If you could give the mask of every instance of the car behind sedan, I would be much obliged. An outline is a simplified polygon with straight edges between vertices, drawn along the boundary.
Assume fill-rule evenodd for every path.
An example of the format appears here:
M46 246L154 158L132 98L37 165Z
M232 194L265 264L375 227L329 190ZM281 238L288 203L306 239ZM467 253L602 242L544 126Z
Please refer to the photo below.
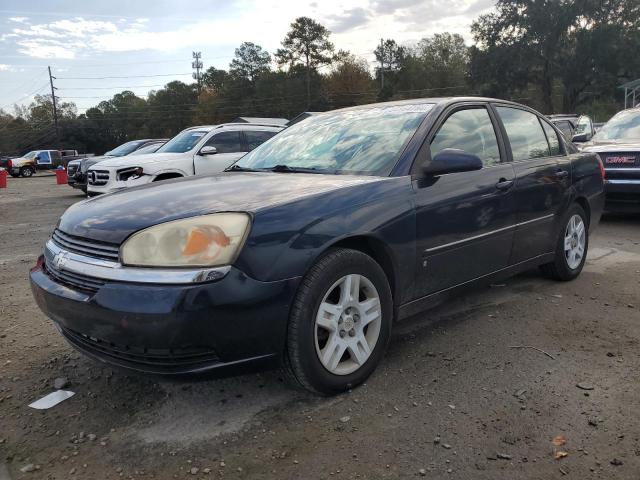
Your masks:
M597 155L577 152L542 115L524 106L500 100L470 98L416 100L370 105L318 114L288 128L242 158L225 173L163 182L97 197L73 206L65 212L30 276L36 302L74 347L95 359L132 370L170 375L203 372L256 363L284 366L293 380L311 391L329 395L363 383L382 359L394 322L412 316L464 288L539 266L546 275L562 281L578 277L587 256L590 231L598 224L603 204L603 180Z
M605 188L606 194L606 210L613 212L640 212L640 108L634 108L619 112L598 130L592 141L584 145L582 149L587 152L598 153L603 163L606 174Z

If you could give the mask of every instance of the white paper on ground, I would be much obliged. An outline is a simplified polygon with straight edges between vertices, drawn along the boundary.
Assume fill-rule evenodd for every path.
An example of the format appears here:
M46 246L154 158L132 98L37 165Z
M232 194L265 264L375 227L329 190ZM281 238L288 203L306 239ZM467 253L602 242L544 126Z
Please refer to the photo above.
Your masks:
M69 398L73 396L75 393L71 391L57 390L34 402L28 405L30 407L36 409L48 409Z

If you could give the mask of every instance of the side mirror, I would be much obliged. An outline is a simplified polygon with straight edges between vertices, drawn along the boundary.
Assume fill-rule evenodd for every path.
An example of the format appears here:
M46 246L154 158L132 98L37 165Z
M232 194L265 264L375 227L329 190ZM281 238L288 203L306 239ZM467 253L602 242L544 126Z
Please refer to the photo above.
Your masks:
M217 148L212 146L203 146L199 153L201 155L212 155L218 153L217 150Z
M571 140L573 143L583 143L588 141L591 139L591 135L588 133L585 133L581 134L573 135L573 136Z
M478 156L467 153L459 149L444 149L433 157L430 162L425 164L422 169L425 174L431 176L435 176L452 173L480 170L483 166L482 160Z

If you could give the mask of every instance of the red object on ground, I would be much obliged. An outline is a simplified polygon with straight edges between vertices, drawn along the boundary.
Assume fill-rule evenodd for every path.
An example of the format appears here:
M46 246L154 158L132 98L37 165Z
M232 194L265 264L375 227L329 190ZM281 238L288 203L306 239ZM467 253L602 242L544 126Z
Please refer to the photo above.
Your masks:
M56 171L55 169L56 180L58 185L63 185L67 184L67 173L65 169L57 169Z
M0 173L0 188L7 188L7 171L5 170L1 170Z

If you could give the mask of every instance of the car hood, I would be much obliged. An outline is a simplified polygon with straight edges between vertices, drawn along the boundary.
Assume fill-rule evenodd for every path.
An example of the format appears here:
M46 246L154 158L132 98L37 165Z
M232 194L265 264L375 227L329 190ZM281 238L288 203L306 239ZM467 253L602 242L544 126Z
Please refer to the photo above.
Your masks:
M636 142L622 142L611 140L612 141L590 142L583 144L581 151L598 153L605 152L636 152L640 150L640 140Z
M61 218L59 228L68 234L111 243L120 243L134 232L153 225L173 220L212 213L233 211L255 213L271 207L331 191L369 183L384 181L388 177L258 172L229 172L211 176L193 177L164 181L160 183L125 189L115 193L91 198L70 207Z
M101 162L114 157L108 156L92 156L94 157L89 157L82 159L80 159L80 165L81 171L86 173L87 170L92 166L100 162Z
M174 160L185 155L184 153L153 153L149 154L118 157L113 157L100 163L102 167L112 167L117 168L119 167L142 166L158 162L169 161Z

